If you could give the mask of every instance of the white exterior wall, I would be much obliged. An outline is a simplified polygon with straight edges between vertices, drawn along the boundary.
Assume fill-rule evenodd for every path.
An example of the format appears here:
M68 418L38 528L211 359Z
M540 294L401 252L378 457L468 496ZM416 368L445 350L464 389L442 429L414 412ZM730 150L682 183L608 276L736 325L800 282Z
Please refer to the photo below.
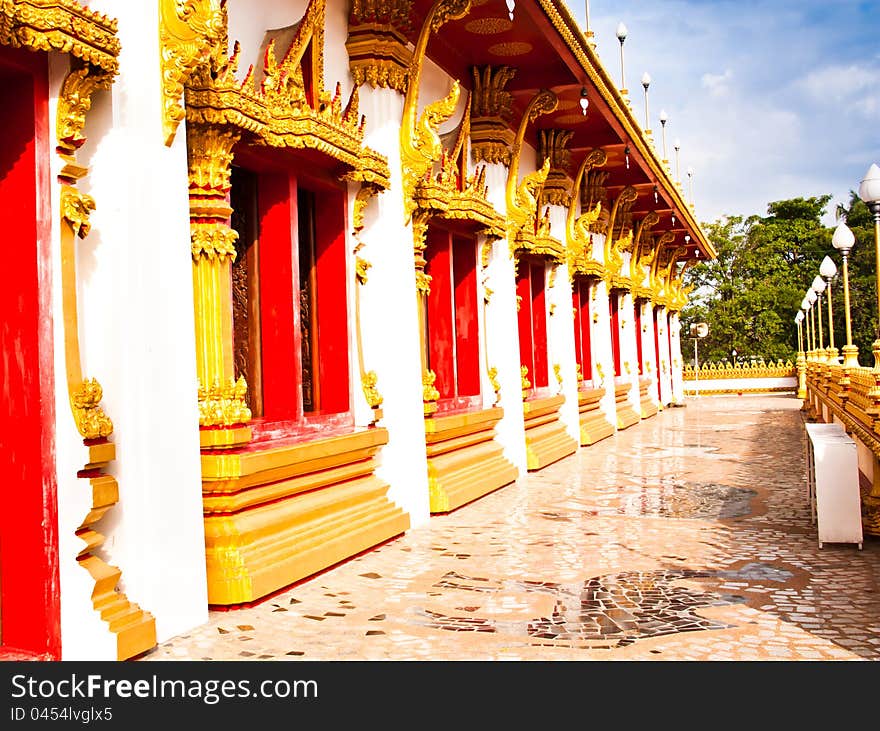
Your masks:
M77 244L78 292L83 374L103 384L103 408L113 422L116 459L107 468L119 484L119 501L97 525L107 539L97 554L123 571L119 587L130 600L155 617L158 641L163 641L207 621L207 603L198 423L192 272L190 245L185 132L182 124L172 148L165 147L162 133L157 11L139 3L122 3L91 1L90 8L118 18L121 43L120 72L109 92L94 95L85 131L87 142L77 155L92 171L77 187L97 200L90 236ZM70 475L84 467L80 438L70 423L64 377L57 379L59 426L58 450L62 648L63 659L116 658L115 637L97 617L88 594L95 583L73 559L83 543L71 536L85 515L83 500L88 484L70 486ZM63 321L60 309L60 261L55 262L56 373L63 374ZM51 65L53 95L51 127L54 131L55 96L68 67L65 59ZM59 161L52 156L53 173L57 174ZM57 217L53 224L55 240L59 237Z

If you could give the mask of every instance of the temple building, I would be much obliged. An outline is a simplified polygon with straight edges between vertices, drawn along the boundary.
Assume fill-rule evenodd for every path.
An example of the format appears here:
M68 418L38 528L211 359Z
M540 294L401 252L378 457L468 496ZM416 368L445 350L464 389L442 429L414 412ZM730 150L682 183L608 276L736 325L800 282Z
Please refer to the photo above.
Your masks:
M0 0L0 192L10 244L0 340L0 458L6 478L0 524L0 655L49 659L129 659L206 621L210 606L234 611L454 510L684 401L679 312L688 299L681 275L689 264L715 255L651 133L637 121L627 90L619 89L562 0L518 0L512 13L502 0L87 0Z

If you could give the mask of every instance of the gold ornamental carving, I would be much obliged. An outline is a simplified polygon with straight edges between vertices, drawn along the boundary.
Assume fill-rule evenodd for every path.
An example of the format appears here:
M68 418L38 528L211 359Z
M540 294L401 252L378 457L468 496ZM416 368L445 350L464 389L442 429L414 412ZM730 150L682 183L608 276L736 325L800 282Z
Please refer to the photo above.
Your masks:
M116 34L118 27L117 20L91 10L75 0L0 0L0 45L46 52L56 51L68 54L112 76L118 72L118 57L121 46Z
M199 384L198 393L199 422L201 426L224 426L247 423L251 418L252 414L246 403L247 385L244 377L239 377L237 381L231 378L225 383L216 382L206 387Z
M550 129L538 131L537 155L539 160L550 158L550 167L542 189L538 206L553 205L568 207L571 201L573 181L569 173L571 165L571 152L567 147L574 133L572 130Z
M622 276L621 269L624 260L622 254L632 246L633 233L631 228L624 234L621 226L617 225L619 220L627 213L637 198L637 192L635 188L627 185L618 195L611 209L605 233L604 260L607 280L612 287L616 284L610 280L616 278L620 280L624 278L628 284L630 278ZM627 289L626 283L621 282Z
M634 297L646 299L651 297L650 279L650 268L657 253L657 249L653 245L650 229L659 222L659 215L652 211L647 214L636 224L630 263L630 279L632 283Z
M183 105L184 88L198 66L219 50L220 43L226 39L226 9L224 0L159 0L159 38L160 42L163 106L163 130L165 145L171 146L178 127L185 117Z
M412 0L353 0L349 15L348 34L346 42L350 69L355 87L366 83L373 87L391 88L405 95L409 82L409 69L412 53L408 46L407 36L412 26Z
M581 216L577 215L576 210L583 198L580 192L586 178L593 169L605 165L607 161L606 151L596 147L586 155L580 165L572 185L572 192L566 218L566 255L570 277L574 278L579 275L601 277L605 271L602 264L593 257L593 234L591 228L599 218L602 211L602 202L597 200L592 209L584 209L581 202Z
M538 207L542 189L552 162L547 156L539 169L525 175L519 181L519 166L526 130L529 124L542 115L555 111L559 101L552 91L541 89L532 97L520 121L514 141L506 184L507 226L511 255L516 257L520 251L544 256L562 262L565 256L564 245L549 236L549 216L539 214Z
M471 100L471 151L474 162L500 163L509 166L515 135L509 124L512 114L512 96L504 88L516 73L515 67L503 66L494 66L472 67L473 89Z
M405 215L405 222L409 222L415 208L415 191L420 182L426 178L435 164L441 160L443 148L439 133L439 126L451 116L457 106L460 90L458 81L454 79L447 97L428 104L419 118L418 114L420 81L428 41L432 32L436 31L449 20L463 18L470 9L470 0L436 0L423 22L412 56L409 71L410 78L404 102L400 135L401 158Z

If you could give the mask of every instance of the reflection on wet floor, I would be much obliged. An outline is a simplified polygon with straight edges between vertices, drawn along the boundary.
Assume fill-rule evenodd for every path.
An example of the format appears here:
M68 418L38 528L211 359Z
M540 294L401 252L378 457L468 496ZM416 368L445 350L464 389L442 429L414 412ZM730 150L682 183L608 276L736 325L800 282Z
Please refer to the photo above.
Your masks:
M880 660L880 539L867 535L862 552L851 545L818 544L805 493L804 431L799 402L793 398L752 396L732 399L705 397L662 413L513 483L290 588L259 604L232 611L211 611L205 625L163 643L139 660L193 659L360 660L634 660Z

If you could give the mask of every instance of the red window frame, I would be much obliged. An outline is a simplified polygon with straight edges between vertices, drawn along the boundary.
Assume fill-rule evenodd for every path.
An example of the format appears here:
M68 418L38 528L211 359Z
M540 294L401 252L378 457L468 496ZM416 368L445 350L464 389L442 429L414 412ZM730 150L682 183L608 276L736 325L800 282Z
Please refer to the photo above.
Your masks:
M614 376L619 378L622 374L619 323L619 294L618 290L611 290L609 296L609 306L610 324L612 348L614 371Z
M479 305L477 286L477 244L475 238L432 224L427 231L425 254L425 272L431 277L430 290L426 299L426 337L427 367L436 374L435 386L440 394L440 406L473 405L481 396L480 363Z
M592 354L591 341L592 319L590 309L591 284L588 279L578 278L573 282L572 299L574 318L574 333L576 361L580 368L581 376L583 381L592 381Z
M634 302L634 312L635 334L637 350L638 373L640 376L644 374L644 362L642 338L642 312L643 302L639 300Z
M52 253L49 156L48 71L46 54L0 46L0 102L4 110L2 119L3 143L0 153L0 204L7 240L13 244L6 247L4 262L9 284L0 291L0 307L3 313L0 331L0 349L11 357L0 359L0 382L6 383L6 394L0 402L0 466L8 485L0 521L0 658L61 659L58 533L58 495L55 462L55 400L51 280Z
M521 364L528 368L528 378L533 389L547 388L549 384L547 315L545 285L546 275L546 261L539 257L523 256L518 263L516 286L519 305L518 322L520 354Z
M236 150L234 165L256 177L256 201L258 256L260 378L262 414L252 419L256 430L270 427L290 431L313 425L353 426L349 350L349 333L346 240L347 195L345 189L311 168L307 174L301 162L244 146ZM301 298L305 276L309 276L311 316L305 321ZM311 372L312 409L304 404L305 371ZM313 255L312 265L303 270L301 257ZM309 332L312 349L304 348L304 332ZM314 247L306 246L307 237L313 237Z

